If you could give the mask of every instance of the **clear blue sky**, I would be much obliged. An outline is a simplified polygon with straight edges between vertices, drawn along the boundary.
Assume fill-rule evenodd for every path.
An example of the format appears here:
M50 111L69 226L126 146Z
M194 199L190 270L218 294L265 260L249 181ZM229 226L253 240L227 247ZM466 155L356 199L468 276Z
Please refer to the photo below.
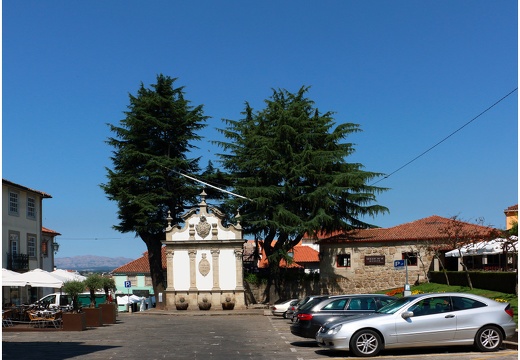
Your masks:
M147 247L132 234L121 234L111 229L117 223L116 204L108 201L98 184L105 182L111 149L103 142L111 135L106 123L118 124L128 106L128 93L135 94L142 81L148 87L160 73L179 79L176 84L185 86L186 96L194 105L204 104L205 115L211 116L200 144L201 167L214 158L215 149L207 141L218 139L216 128L223 128L222 118L239 119L246 100L258 111L275 87L295 92L302 86L311 86L309 96L321 111L335 111L335 121L359 123L363 131L346 140L356 143L356 152L348 161L362 163L368 171L392 173L466 123L518 86L517 0L363 1L137 1L3 0L2 178L52 194L53 198L44 201L43 225L61 233L59 257L89 255L140 257ZM386 228L433 215L448 217L456 215L468 222L483 217L486 224L505 228L504 209L518 202L518 98L516 92L425 155L376 185L392 188L377 199L379 204L389 207L390 213L370 221Z

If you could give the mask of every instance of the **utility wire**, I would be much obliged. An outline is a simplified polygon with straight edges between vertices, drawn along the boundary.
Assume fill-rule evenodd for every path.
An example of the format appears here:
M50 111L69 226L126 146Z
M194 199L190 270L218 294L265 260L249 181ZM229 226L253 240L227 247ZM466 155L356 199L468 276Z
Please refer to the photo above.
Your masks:
M244 199L251 201L253 201L253 200L248 198L220 188L200 180L180 172L172 169L169 169L172 171L191 180L198 182L202 184L218 190L225 193Z
M452 136L474 121L481 116L504 100L512 94L517 91L518 87L514 89L486 109L466 123L432 146L417 156L400 167L381 179L370 185L374 185L388 178L412 163L418 159L438 146Z

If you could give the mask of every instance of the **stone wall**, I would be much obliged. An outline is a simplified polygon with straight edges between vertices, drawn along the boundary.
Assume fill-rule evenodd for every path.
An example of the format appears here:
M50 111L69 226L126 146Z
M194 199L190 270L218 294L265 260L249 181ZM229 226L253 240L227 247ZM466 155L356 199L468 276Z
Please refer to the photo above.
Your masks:
M321 249L322 257L320 268L320 274L322 285L325 291L331 294L354 293L366 293L399 287L403 287L406 281L406 269L396 270L394 266L394 261L403 259L403 253L417 253L418 259L416 266L408 266L408 283L412 285L417 282L427 282L427 273L432 266L433 255L428 253L424 247L420 247L417 243L384 244L380 243L361 243L355 244L346 244L322 245ZM338 267L337 262L338 255L346 255L350 253L350 267ZM366 258L377 257L385 261L381 264L366 264Z

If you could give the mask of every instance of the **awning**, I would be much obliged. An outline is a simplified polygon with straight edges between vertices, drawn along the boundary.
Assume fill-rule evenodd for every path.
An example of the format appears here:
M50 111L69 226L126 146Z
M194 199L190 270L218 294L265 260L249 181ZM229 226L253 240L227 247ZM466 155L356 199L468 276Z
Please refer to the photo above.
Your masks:
M465 245L459 249L455 249L445 253L445 257L451 257L489 255L494 255L506 253L518 253L518 236L512 236L507 239L503 238L499 238L488 241L484 241Z
M20 274L16 272L2 268L2 286L25 286L26 284L25 280L20 280L19 278Z
M63 285L63 281L52 275L48 272L44 270L38 268L33 270L20 274L17 280L20 280L33 287L38 287L61 288Z

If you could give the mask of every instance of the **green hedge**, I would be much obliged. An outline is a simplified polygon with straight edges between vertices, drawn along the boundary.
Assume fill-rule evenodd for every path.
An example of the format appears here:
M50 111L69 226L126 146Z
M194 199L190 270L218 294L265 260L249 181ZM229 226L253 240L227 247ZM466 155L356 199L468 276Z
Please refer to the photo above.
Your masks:
M517 272L482 272L470 271L470 277L473 287L476 288L497 291L506 293L517 294ZM458 272L452 271L447 272L450 284L451 285L464 286L468 286L466 275L466 273L462 271ZM430 281L435 283L446 284L446 279L443 272L430 272Z

